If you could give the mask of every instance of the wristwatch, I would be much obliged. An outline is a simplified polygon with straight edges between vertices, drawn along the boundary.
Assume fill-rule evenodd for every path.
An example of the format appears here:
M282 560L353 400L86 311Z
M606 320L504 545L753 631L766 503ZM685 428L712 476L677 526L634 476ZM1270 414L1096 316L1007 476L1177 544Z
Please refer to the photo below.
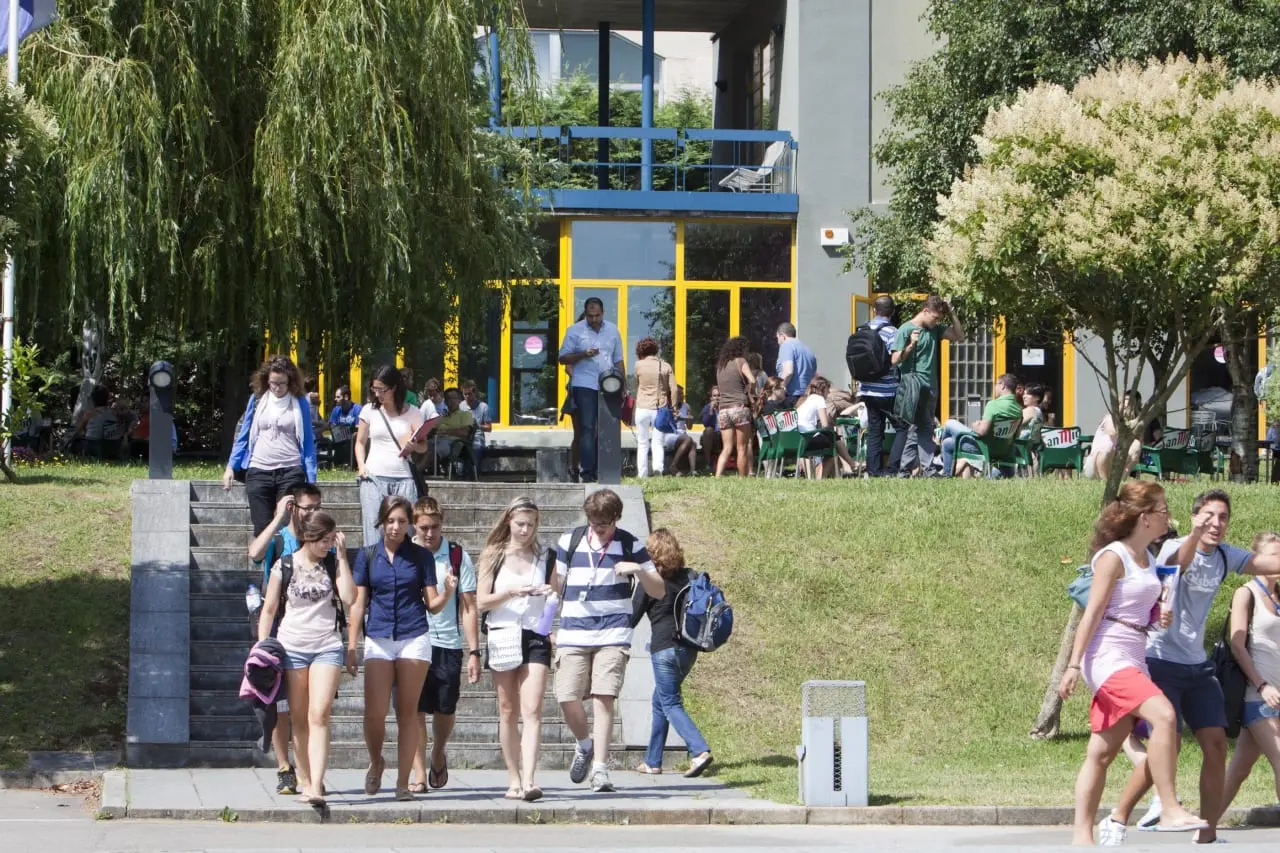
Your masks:
M478 649L474 649L469 651L469 656L477 657L481 657L481 651Z

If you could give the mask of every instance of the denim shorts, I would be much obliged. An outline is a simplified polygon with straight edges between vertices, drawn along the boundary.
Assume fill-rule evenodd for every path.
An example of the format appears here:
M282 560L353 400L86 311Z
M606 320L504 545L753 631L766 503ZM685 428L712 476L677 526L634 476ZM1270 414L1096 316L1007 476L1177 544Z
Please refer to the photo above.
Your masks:
M341 646L334 649L320 652L303 652L286 649L286 655L285 668L291 670L305 669L314 664L323 664L330 665L340 668L345 665L345 650Z
M1264 701L1248 701L1244 703L1242 719L1242 726L1247 727L1266 718L1275 718L1280 717L1280 709L1272 709Z

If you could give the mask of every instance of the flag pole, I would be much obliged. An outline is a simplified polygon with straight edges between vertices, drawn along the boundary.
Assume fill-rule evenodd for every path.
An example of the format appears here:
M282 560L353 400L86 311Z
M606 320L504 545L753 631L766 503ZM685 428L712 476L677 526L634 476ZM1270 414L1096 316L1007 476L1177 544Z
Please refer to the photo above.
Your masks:
M0 394L0 416L7 424L12 408L12 369L14 349L15 303L15 262L11 251L6 254L3 282L3 295L0 314L3 324L3 363L5 370L3 388ZM8 81L11 90L18 86L19 7L19 0L8 0L8 43L7 47ZM6 465L12 464L12 441L6 441L3 448L3 457Z

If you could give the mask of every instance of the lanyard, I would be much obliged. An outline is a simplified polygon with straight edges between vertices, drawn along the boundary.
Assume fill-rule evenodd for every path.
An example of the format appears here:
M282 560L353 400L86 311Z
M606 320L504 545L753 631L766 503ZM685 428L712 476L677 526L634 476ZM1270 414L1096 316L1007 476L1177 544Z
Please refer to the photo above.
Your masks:
M601 565L609 547L613 539L613 535L603 542L599 551L599 563L595 562L596 549L592 547L588 536L587 543L589 564L592 570L592 581L594 581L594 576L595 572Z
M1258 579L1255 578L1255 581L1265 594L1273 610L1277 616L1280 616L1280 604L1278 604L1271 590Z

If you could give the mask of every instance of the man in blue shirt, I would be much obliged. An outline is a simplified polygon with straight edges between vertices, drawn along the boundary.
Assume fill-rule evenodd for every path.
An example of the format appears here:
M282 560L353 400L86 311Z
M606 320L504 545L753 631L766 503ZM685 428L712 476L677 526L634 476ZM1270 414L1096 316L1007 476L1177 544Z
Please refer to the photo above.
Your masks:
M575 421L576 436L578 443L582 482L594 482L597 478L597 430L599 383L601 375L612 367L625 373L623 345L618 327L604 319L604 304L598 297L589 297L584 304L584 319L569 327L559 352L559 364L573 366L570 382L570 393L578 415Z
M316 485L308 483L300 486L279 500L274 518L248 547L248 556L255 567L263 571L257 607L249 610L249 621L255 638L261 607L260 595L267 590L270 572L283 556L293 554L299 547L301 525L322 506L322 492ZM277 722L272 735L272 749L278 764L277 794L294 795L300 788L294 765L289 760L289 745L291 734L287 697L277 702Z
M448 781L446 747L454 727L461 686L465 637L467 682L477 684L481 674L478 621L476 601L477 575L471 559L459 544L450 541L443 536L444 513L436 499L425 497L414 504L414 542L432 553L438 578L453 574L457 579L456 591L451 591L447 585L443 588L448 599L441 610L429 616L432 660L418 705L418 723L421 730L420 746L414 761L414 779L409 786L410 792L419 793L445 787ZM432 715L431 757L428 765L426 714Z
M794 408L799 399L805 394L809 383L817 372L817 361L814 352L796 338L797 330L791 322L784 322L779 325L776 335L779 348L776 366L777 376L784 381L786 392L785 407Z
M360 404L353 402L349 386L343 385L335 389L334 406L328 418L333 444L333 457L335 465L343 465L349 468L353 465L352 449L353 451L352 437L358 427L359 415L362 408Z

